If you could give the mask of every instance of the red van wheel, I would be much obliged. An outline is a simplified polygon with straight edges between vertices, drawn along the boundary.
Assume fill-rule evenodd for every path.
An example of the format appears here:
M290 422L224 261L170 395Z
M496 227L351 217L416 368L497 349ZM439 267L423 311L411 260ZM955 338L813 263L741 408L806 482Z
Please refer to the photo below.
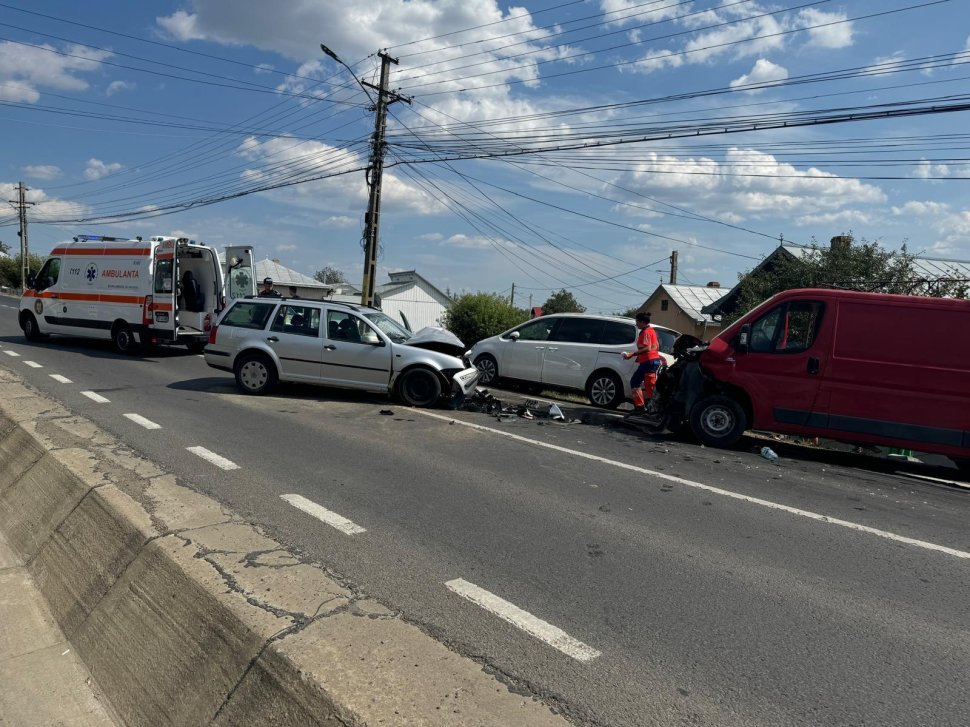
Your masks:
M719 394L702 399L695 404L690 413L690 427L696 438L705 445L719 447L730 447L740 439L747 426L744 410L734 399Z

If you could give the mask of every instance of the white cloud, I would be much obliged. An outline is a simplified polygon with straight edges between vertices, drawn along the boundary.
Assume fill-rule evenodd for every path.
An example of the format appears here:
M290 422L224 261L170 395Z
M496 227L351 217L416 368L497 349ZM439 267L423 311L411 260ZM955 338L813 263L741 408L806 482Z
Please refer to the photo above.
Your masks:
M730 82L730 88L735 88L749 85L770 84L770 83L787 79L789 75L787 69L766 59L758 59L750 72ZM763 90L762 88L752 89L752 92Z
M873 214L857 210L843 210L843 211L818 214L814 214L806 215L796 218L795 223L800 226L825 226L830 227L834 225L871 225L874 221Z
M930 201L914 201L907 201L903 206L893 206L891 209L893 215L898 216L918 216L937 215L945 213L950 209L948 204Z
M29 165L23 168L24 173L31 178L47 181L59 178L62 174L61 168L55 165Z
M27 191L26 200L33 203L31 210L32 219L38 222L83 216L89 212L89 207L79 203L50 197L43 189L34 187ZM0 182L0 199L15 199L17 186L14 182Z
M85 91L89 86L88 82L76 74L95 71L101 67L98 62L112 56L111 52L95 50L83 46L71 45L58 49L48 44L36 47L26 46L8 42L0 42L0 100L33 103L39 101L41 89L47 88L62 91ZM66 55L58 55L57 50L61 51Z
M202 40L206 38L206 34L197 30L198 15L188 13L183 10L178 10L173 15L166 17L157 17L156 20L161 27L165 30L168 35L177 40L184 42L195 40Z
M255 73L259 74L263 74L272 72L275 68L271 64L265 63L259 63L255 68Z
M420 235L418 239L435 242L440 241L444 239L444 235L436 232L437 233L429 233Z
M83 174L86 179L94 181L102 178L121 169L122 165L119 163L107 163L91 157L87 162L87 166Z
M344 215L336 215L334 216L329 216L323 221L321 226L340 229L352 227L358 222L357 218Z
M237 154L256 165L242 172L241 177L250 182L271 183L278 180L277 173L263 171L261 165L282 165L289 169L298 168L307 178L329 174L333 176L264 193L280 202L299 207L332 213L334 220L349 227L359 218L359 210L365 207L368 195L363 171L368 159L358 154L315 141L302 142L288 138L277 138L262 142L249 137L237 147ZM382 212L398 211L421 215L436 214L444 211L445 207L434 197L401 179L391 170L386 170L383 177L382 190Z
M106 90L106 95L109 97L121 92L134 90L137 86L135 83L118 80L110 83Z
M274 249L278 252L292 252L298 249L298 246L294 244L277 244Z
M814 27L807 31L810 40L808 45L823 48L834 49L850 47L853 43L854 37L854 27L852 22L846 22L848 17L845 13L837 12L829 13L813 8L804 8L797 15L803 26L823 26L821 27Z
M885 195L878 187L811 168L802 169L779 161L773 156L754 149L731 148L722 162L706 157L681 157L670 155L650 154L651 161L640 164L620 178L617 185L652 196L660 193L667 202L684 204L696 208L702 205L708 215L731 222L739 222L748 217L762 217L835 214L852 205L884 204ZM639 211L625 208L623 213L640 218ZM632 195L628 200L640 205L641 200Z
M934 164L927 160L923 160L917 164L914 174L915 178L926 179L934 179L945 178L949 176L951 172L949 166L945 164Z
M513 246L507 241L499 239L494 239L479 235L477 236L471 236L463 234L455 234L444 240L441 244L445 246L467 249L480 249L491 248L496 245L505 246Z

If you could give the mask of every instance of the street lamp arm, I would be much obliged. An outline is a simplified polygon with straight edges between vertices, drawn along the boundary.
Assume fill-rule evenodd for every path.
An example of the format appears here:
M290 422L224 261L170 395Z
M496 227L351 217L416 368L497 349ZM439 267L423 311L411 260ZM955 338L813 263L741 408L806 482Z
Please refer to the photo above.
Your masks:
M338 57L336 53L324 44L320 44L321 49L325 54L336 62L345 67L350 73L354 79L366 94L371 103L376 103L365 85L357 76L351 67Z

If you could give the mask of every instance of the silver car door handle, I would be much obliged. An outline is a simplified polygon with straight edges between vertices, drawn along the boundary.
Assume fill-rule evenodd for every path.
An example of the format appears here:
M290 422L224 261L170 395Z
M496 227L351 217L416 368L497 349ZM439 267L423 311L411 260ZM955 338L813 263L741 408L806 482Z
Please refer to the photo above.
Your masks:
M548 347L547 351L548 350L553 351L557 351L558 349L558 347Z
M543 350L546 348L543 346L535 346L536 350Z
M336 350L336 346L332 345L326 345L325 347L324 345L324 350L331 351Z
M277 342L279 341L278 337L274 336L271 336L266 338L266 340L270 342Z

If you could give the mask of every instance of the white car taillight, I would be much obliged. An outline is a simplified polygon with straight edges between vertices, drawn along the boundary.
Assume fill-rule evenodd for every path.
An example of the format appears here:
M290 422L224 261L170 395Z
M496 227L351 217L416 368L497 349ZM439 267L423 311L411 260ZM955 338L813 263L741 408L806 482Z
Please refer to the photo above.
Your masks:
M209 330L209 334L208 343L211 344L215 344L217 335L218 325L212 325Z

